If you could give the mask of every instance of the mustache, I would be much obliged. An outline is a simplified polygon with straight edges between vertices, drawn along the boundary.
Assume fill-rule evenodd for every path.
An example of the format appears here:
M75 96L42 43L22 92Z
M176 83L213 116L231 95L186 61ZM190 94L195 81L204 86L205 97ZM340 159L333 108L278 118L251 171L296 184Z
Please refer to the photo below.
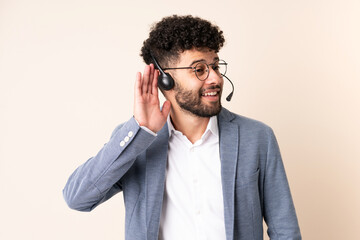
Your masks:
M221 91L221 86L219 85L213 85L205 89L201 89L200 92L201 93L202 93L208 90L216 89L220 89Z

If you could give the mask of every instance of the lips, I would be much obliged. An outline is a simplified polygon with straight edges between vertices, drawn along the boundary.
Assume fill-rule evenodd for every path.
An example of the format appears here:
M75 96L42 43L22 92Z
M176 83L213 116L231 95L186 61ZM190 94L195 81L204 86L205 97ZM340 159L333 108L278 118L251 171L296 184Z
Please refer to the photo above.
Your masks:
M219 95L221 90L220 86L212 86L206 89L203 89L202 93L201 91L201 96L206 97L218 96Z
M214 96L218 94L218 92L216 91L212 92L206 92L201 95L203 96Z

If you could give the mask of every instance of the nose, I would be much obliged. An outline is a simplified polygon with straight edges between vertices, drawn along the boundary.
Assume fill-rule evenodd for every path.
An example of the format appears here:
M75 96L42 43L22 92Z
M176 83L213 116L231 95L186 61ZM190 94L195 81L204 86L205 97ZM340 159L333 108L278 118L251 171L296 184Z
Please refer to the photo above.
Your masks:
M216 71L211 67L209 67L209 75L207 79L205 80L206 84L213 85L222 85L223 81L223 78L221 74L217 71Z

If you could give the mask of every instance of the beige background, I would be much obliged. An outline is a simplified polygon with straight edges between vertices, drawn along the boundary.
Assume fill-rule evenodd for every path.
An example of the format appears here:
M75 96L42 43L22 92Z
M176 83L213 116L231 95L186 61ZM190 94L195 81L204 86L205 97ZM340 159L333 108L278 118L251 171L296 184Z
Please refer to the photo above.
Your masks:
M152 23L170 14L192 14L206 18L219 25L225 32L227 43L219 56L229 62L228 76L234 81L236 88L232 103L224 102L224 106L240 114L263 121L274 129L280 145L293 195L303 236L306 240L349 240L358 239L360 204L360 148L359 144L360 134L360 2L356 0L298 0L251 0L211 1L207 0L159 1L34 0L30 1L0 0L0 212L0 239L32 239L36 240L55 239L124 239L124 212L121 193L90 213L81 213L68 209L62 197L62 190L68 177L75 168L97 152L108 139L114 127L132 116L133 84L136 72L143 70L144 65L139 56L139 51ZM224 93L230 92L230 85L226 83Z

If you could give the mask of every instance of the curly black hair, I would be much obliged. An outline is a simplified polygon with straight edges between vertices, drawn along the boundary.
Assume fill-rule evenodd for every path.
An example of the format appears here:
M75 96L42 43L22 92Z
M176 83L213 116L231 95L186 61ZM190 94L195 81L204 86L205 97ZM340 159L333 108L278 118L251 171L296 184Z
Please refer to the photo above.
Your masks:
M200 50L206 48L218 52L224 44L225 40L222 32L218 26L212 24L208 21L200 18L189 15L183 16L174 15L172 16L166 17L152 27L149 34L149 38L144 41L140 56L142 56L145 63L148 64L153 63L150 53L151 52L159 63L163 68L167 67L168 63L177 61L181 52L195 48Z

